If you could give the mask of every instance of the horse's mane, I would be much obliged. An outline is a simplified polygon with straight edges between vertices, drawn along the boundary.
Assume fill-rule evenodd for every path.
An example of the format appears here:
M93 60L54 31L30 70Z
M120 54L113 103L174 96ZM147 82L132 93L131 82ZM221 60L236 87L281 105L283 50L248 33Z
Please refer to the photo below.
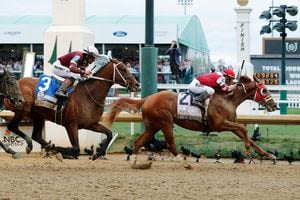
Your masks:
M248 83L252 81L248 76L244 75L243 75L238 79L238 83ZM220 95L224 97L225 96L226 98L229 97L227 92L225 92L220 89L216 89L216 93L214 93Z
M106 55L100 55L100 56L95 62L95 66L90 70L92 70L92 74L95 74L96 73L109 63L113 60Z
M4 73L0 75L0 93L2 93L4 95L13 99L17 99L17 98L20 94L21 96L19 88L15 75L10 72L6 70L4 70Z
M248 76L244 75L242 77L241 75L238 81L240 83L247 83L252 81Z

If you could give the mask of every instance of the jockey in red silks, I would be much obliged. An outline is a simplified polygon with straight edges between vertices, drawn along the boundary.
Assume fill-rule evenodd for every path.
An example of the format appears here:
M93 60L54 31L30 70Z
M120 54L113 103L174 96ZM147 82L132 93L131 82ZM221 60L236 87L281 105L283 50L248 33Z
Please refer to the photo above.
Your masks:
M198 76L191 82L189 86L189 90L192 94L196 95L192 104L202 107L204 107L203 106L202 102L205 101L205 108L206 114L210 98L207 98L211 96L215 93L215 89L219 87L222 91L229 92L233 91L236 86L237 85L232 85L235 75L234 71L232 69L228 68L229 69L225 69L222 73L218 72L215 72L203 74Z
M55 94L58 97L67 97L66 92L68 88L72 86L76 79L81 79L82 76L87 76L91 74L91 70L87 68L89 64L94 63L95 59L99 57L99 53L97 49L93 46L89 46L82 51L75 51L59 57L57 61L53 63L52 68L52 72L56 75L65 79L64 81L58 90Z

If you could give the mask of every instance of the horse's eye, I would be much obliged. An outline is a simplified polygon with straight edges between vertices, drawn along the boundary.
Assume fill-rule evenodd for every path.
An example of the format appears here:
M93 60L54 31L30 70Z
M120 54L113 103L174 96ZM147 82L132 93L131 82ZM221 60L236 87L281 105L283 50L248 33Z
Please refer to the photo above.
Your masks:
M263 95L267 95L268 91L266 88L262 88L261 91L262 96Z

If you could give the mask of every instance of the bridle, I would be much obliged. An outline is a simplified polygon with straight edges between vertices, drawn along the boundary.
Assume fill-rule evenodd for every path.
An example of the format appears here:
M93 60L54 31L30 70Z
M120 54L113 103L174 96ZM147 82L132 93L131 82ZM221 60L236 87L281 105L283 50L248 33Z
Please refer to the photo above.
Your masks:
M269 95L266 93L264 91L265 88L263 87L263 83L259 82L258 84L256 81L256 90L254 95L253 98L254 101L262 105L262 106L266 106L269 101L273 99L273 98L269 93ZM236 85L241 85L243 88L244 93L247 95L246 87L245 87L244 83L239 83ZM249 94L248 96L250 96Z
M262 86L264 86L263 83L259 83L261 82L257 83L256 84L257 88L254 96L254 100L260 104L264 106L266 106L269 101L273 99L274 98L263 89L266 89Z
M129 84L127 80L125 79L129 77L124 77L121 73L118 67L118 66L123 63L121 62L116 63L118 64L114 63L113 64L113 78L112 80L100 77L94 76L93 75L88 77L87 79L94 79L102 81L106 81L111 83L114 84L116 83L115 78L116 80L116 72L119 75L124 83L125 87L128 88L129 86Z
M115 63L112 61L110 62L113 62L113 78L112 80L104 78L91 75L92 76L87 77L87 79L93 79L103 81L109 82L113 84L117 83L116 82L116 74L118 74L121 78L124 83L125 87L128 88L129 86L129 84L127 80L125 79L129 77L124 77L120 71L118 67L122 62ZM85 86L88 93L90 97L94 102L95 103L99 106L104 107L105 104L102 104L97 101L92 95L85 81Z

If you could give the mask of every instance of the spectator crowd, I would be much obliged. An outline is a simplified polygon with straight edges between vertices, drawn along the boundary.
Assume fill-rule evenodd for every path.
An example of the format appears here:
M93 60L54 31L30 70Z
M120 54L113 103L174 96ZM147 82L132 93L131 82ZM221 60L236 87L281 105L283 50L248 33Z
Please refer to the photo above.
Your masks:
M8 59L10 60L0 60L0 67L2 67L6 69L15 75L18 80L21 76L23 69L23 65L22 60ZM43 68L42 61L36 61L33 67L33 76L35 77L39 77L43 72Z

